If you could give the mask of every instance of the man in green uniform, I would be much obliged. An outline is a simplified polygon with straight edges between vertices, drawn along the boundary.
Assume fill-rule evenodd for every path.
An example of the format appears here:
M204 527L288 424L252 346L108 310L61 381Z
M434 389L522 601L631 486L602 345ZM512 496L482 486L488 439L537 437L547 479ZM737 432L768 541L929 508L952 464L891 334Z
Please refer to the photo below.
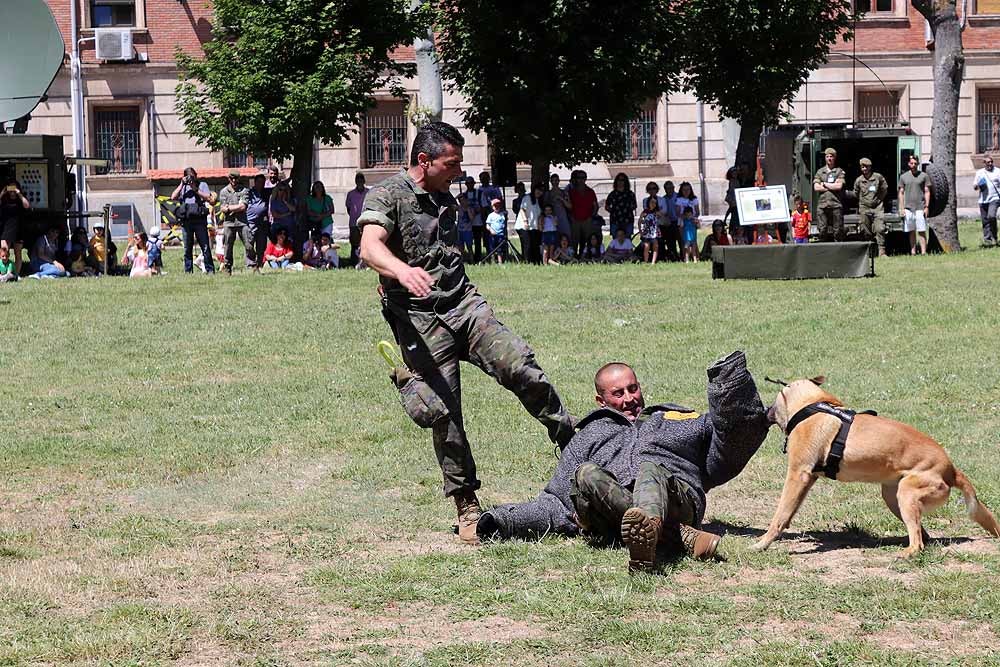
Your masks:
M444 494L455 499L458 512L459 537L465 543L478 544L476 529L481 510L475 491L481 486L463 423L459 362L464 360L479 367L516 395L527 410L547 428L549 438L564 448L574 434L574 421L525 342L497 320L491 308L467 278L460 248L457 244L456 203L448 189L453 179L460 175L464 140L455 127L436 121L420 128L411 148L409 169L383 181L368 193L358 224L362 231L360 258L379 274L383 299L383 312L400 347L407 369L395 369L394 378L401 391L405 408L419 425L432 428L435 452L444 477Z
M821 242L844 241L846 236L843 223L842 205L840 199L845 183L845 174L843 170L835 166L837 152L832 148L828 148L824 151L826 165L817 171L814 180L814 191L820 193L816 215L817 225Z
M871 161L867 157L860 160L861 175L855 181L853 191L858 200L859 219L862 233L869 242L874 234L880 258L886 256L885 247L884 204L885 197L888 191L888 183L882 175L873 171Z
M240 174L238 170L231 170L228 175L228 184L220 191L218 196L224 218L223 226L224 254L224 271L231 276L234 259L233 256L236 237L240 238L243 244L246 263L248 267L257 265L253 239L248 235L247 217L248 189L239 182Z

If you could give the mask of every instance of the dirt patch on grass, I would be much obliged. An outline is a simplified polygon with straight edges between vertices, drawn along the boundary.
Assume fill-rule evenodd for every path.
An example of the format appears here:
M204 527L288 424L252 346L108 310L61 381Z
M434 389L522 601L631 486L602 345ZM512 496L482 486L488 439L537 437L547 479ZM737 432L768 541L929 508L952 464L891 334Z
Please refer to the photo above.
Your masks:
M339 609L330 607L317 609L305 615L302 640L295 642L296 647L321 645L332 650L339 650L364 644L381 646L394 650L414 650L420 652L437 647L470 642L503 644L524 640L543 639L551 635L543 626L531 622L512 619L496 615L457 621L452 618L453 611L445 607L435 607L425 604L388 604L379 614L367 614L361 609Z
M993 649L997 644L998 637L987 624L956 620L952 621L932 621L928 620L893 624L887 629L875 633L868 638L873 643L899 651L922 652L931 652L940 655L961 657L980 654Z
M946 553L981 554L995 556L1000 555L1000 542L993 538L982 536L975 536L968 539L947 544L942 548Z

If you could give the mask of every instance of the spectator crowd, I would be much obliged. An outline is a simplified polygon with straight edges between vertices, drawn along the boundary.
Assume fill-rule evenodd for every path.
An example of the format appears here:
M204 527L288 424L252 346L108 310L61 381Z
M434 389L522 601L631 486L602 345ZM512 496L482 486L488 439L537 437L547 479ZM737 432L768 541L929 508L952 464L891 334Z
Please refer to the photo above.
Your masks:
M624 173L615 174L610 192L601 202L583 170L574 170L565 186L556 173L546 183L516 184L509 206L503 189L492 183L488 170L457 185L457 241L468 263L509 261L512 257L535 264L696 262L709 259L714 245L808 243L813 224L818 222L819 240L844 240L841 193L848 190L833 149L825 150L826 165L813 180L820 201L816 219L804 199L794 196L790 223L741 227L735 190L755 183L749 164L733 167L727 173L726 215L721 219L702 221L702 206L690 182L647 182L641 199L633 192L631 179ZM109 274L145 277L163 273L162 250L168 239L180 240L184 251L184 271L214 273L217 263L225 273L232 273L237 239L241 242L246 270L317 270L364 266L359 255L361 236L357 223L369 190L361 172L343 201L348 218L349 253L342 259L334 234L335 203L320 180L313 183L304 202L295 201L289 181L275 165L244 183L238 170L229 172L227 184L215 194L190 166L170 195L177 227L165 235L158 225L130 235L124 252L120 254L102 222L93 223L91 236L80 226L67 233L66 225L55 224L30 236L26 222L31 206L16 180L6 184L0 194L0 283L27 277L41 279ZM860 231L878 242L879 254L885 254L885 228L880 211L887 192L883 177L872 171L871 161L864 157L853 192L859 203ZM925 175L917 171L914 155L900 180L899 199L905 204L904 231L909 233L911 252L927 252L925 213L930 199ZM984 245L996 245L996 212L1000 196L1000 173L989 155L974 179L983 215ZM706 234L699 248L699 229L705 224Z

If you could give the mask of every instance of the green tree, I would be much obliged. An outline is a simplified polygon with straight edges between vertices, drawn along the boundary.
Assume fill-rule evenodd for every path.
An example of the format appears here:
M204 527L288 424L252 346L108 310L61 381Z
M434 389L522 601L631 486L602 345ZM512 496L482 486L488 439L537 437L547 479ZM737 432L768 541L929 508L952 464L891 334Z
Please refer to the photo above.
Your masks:
M805 82L810 72L827 62L831 47L839 41L852 39L855 16L850 0L678 0L675 9L682 18L684 27L676 32L682 36L683 86L724 116L739 121L741 128L736 164L755 164L760 133L765 128L775 126L786 114L781 104L790 100Z
M190 135L213 150L247 151L280 159L293 158L293 187L300 202L307 196L313 171L314 140L339 146L360 123L367 109L375 104L373 92L387 87L401 97L397 76L411 73L412 67L394 62L389 55L397 46L414 42L423 12L410 12L408 0L214 0L213 39L204 45L204 58L193 58L178 51L176 56L181 80L177 87L177 109Z
M461 92L470 104L462 113L465 126L488 135L496 147L532 164L532 182L546 180L550 163L570 165L586 161L622 159L625 145L620 124L637 116L643 102L670 89L675 69L669 66L670 0L620 0L610 3L597 0L513 0L503 3L492 0L440 0L437 6L436 34L442 73L450 88Z

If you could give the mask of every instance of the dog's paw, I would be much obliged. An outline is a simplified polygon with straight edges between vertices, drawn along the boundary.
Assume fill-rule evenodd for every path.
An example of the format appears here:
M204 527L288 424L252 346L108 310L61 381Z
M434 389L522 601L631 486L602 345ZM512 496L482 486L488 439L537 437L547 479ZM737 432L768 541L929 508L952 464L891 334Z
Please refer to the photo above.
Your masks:
M749 547L749 551L763 551L767 549L771 542L763 540L760 540Z

